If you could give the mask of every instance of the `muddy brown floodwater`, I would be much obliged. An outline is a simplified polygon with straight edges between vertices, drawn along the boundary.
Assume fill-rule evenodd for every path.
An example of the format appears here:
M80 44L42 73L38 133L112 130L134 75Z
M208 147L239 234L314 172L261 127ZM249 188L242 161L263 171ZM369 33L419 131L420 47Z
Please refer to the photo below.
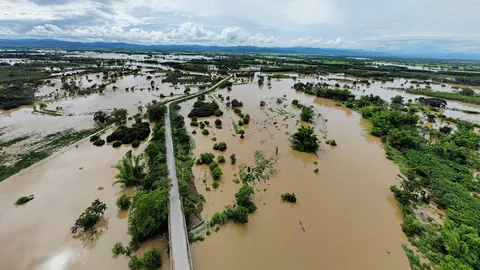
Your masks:
M210 136L203 136L197 127L195 155L208 151L213 152L213 138L227 143L228 149L223 153L216 151L216 156L220 154L226 157L227 163L220 165L224 174L217 190L207 191L207 186L211 186L212 180L206 166L194 166L197 188L206 198L203 215L204 219L210 219L212 215L234 201L234 195L240 187L233 180L240 164L253 164L254 150L261 150L268 156L274 156L278 145L277 169L279 174L267 182L255 184L253 198L259 209L249 216L249 222L245 225L230 222L219 230L206 237L205 242L191 244L194 268L198 270L235 269L409 269L409 263L400 244L408 242L401 230L401 214L389 189L390 185L399 183L396 178L399 170L397 165L386 159L380 140L368 134L367 125L358 114L344 107L336 107L332 101L304 95L291 89L293 80L272 80L272 89L251 84L233 86L231 93L224 90L214 93L244 101L243 113L252 115L250 125L244 128L247 136L243 141L234 132L232 122L240 119L223 105L223 129L209 128ZM315 121L314 127L322 142L318 156L295 152L289 147L288 138L296 129L300 111L291 106L292 99L298 99L302 104L313 105L317 114L322 114ZM298 200L294 205L282 202L279 195L286 192L295 193ZM182 104L181 114L188 115L194 100ZM338 146L333 148L325 144L324 136L336 140ZM231 165L228 157L235 152L238 165ZM276 104L276 98L285 96L284 104ZM268 102L265 108L258 107L261 100ZM187 128L190 133L193 129L187 120ZM215 117L209 119L212 127ZM319 171L318 175L313 172L316 167Z
M114 150L111 146L103 147L95 147L88 140L78 144L78 148L73 147L25 170L0 183L0 255L1 269L37 269L41 270L86 269L128 269L128 261L125 256L113 257L111 250L116 241L127 245L131 238L127 233L127 212L119 211L115 204L116 199L123 193L133 197L134 190L125 190L118 186L112 186L117 169L111 168L130 148L122 147ZM73 237L69 229L81 213L97 198L106 203L108 208L105 213L105 220L99 225L103 231L95 240L81 240ZM21 196L31 195L35 195L35 199L23 206L15 207L14 202ZM163 249L168 241L156 240L149 243L139 250L140 254L144 252L146 246L156 246ZM168 269L168 258L163 251L164 269ZM133 152L137 154L143 150L144 146Z

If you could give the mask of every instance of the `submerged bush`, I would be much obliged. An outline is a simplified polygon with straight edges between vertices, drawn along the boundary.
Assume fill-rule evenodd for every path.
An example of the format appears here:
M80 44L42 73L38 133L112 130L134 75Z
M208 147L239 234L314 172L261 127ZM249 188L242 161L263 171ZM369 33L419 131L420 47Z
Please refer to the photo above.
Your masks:
M34 195L30 195L28 196L23 196L19 198L16 200L15 205L22 205L34 199L35 198Z
M93 144L93 145L98 146L103 146L105 144L105 140L101 139L96 140Z
M92 229L95 225L101 218L103 216L104 212L107 208L106 204L96 199L79 217L75 222L75 224L71 229L71 233L75 234L80 231L86 231Z
M112 146L112 147L117 148L121 146L122 144L122 142L120 141L115 141Z
M220 143L215 143L213 147L213 150L224 151L226 151L227 147L227 144L224 142L218 142Z
M281 194L281 197L283 201L285 201L289 202L296 203L297 200L295 194L293 193L283 193L285 194Z
M116 201L116 203L117 207L123 210L125 210L129 208L131 203L129 198L124 194L122 194Z

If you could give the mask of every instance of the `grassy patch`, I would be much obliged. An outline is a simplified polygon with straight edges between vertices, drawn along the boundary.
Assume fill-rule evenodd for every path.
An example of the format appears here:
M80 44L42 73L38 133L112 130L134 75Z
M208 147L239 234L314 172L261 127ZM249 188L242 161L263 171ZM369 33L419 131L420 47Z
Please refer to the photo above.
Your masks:
M8 141L0 141L0 148L8 147L17 143L25 140L31 137L29 135L25 135L25 136L18 137Z

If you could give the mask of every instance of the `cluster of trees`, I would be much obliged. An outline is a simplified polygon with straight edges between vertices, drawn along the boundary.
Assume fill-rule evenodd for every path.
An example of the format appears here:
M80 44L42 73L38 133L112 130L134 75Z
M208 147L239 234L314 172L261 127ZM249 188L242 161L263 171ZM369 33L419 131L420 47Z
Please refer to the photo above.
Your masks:
M210 103L205 102L201 101L198 101L194 103L192 110L188 115L188 117L205 117L214 116L216 112L219 108L218 104L213 101Z
M129 144L135 141L141 141L147 139L151 132L150 128L150 124L147 122L141 122L139 123L134 123L131 127L121 126L119 127L109 135L105 138L107 142L113 142L117 141L123 144Z
M37 89L31 86L27 85L16 85L0 88L0 109L7 110L19 107L25 105L30 105L34 103L35 97L34 95Z
M257 208L251 199L251 197L254 193L253 188L246 184L243 184L239 191L235 195L236 201L236 205L227 207L223 212L215 213L212 217L209 224L212 227L217 226L221 226L227 223L231 218L234 222L243 223L248 223L248 214L254 212Z

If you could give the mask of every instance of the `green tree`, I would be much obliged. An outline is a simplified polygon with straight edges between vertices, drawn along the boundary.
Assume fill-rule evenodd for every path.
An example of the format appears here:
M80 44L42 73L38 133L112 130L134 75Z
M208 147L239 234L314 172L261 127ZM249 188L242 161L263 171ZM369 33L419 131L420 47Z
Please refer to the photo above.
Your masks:
M314 132L313 128L309 127L304 127L302 126L298 128L296 133L292 135L290 139L291 145L293 149L301 152L314 153L318 151L319 147L319 141L315 133Z
M237 155L233 154L231 155L230 156L231 163L233 166L236 162L236 156Z
M302 107L302 110L300 116L301 120L307 122L312 122L313 116L314 116L314 112L312 108L310 107L304 106L306 107Z
M250 213L254 212L257 208L255 204L251 201L251 197L254 193L254 192L253 188L246 184L243 184L239 191L235 194L237 205L245 207L248 211Z
M107 208L106 204L96 199L79 217L75 222L75 224L71 229L71 233L75 234L80 231L86 231L92 229L95 225L101 218L103 216L104 212Z
M118 170L118 174L115 176L116 180L114 184L118 183L126 187L136 186L140 184L145 175L144 168L145 170L145 164L143 161L143 155L133 156L132 151L133 150L129 150L125 155L114 167Z
M127 110L122 108L123 109L114 109L113 113L112 111L113 122L118 125L125 125L127 122L127 118L128 112Z
M167 188L159 188L153 191L139 191L135 196L133 200L129 217L128 232L132 237L132 242L140 242L145 240L158 234L167 227L168 219L168 212L167 203L169 199L169 192Z

